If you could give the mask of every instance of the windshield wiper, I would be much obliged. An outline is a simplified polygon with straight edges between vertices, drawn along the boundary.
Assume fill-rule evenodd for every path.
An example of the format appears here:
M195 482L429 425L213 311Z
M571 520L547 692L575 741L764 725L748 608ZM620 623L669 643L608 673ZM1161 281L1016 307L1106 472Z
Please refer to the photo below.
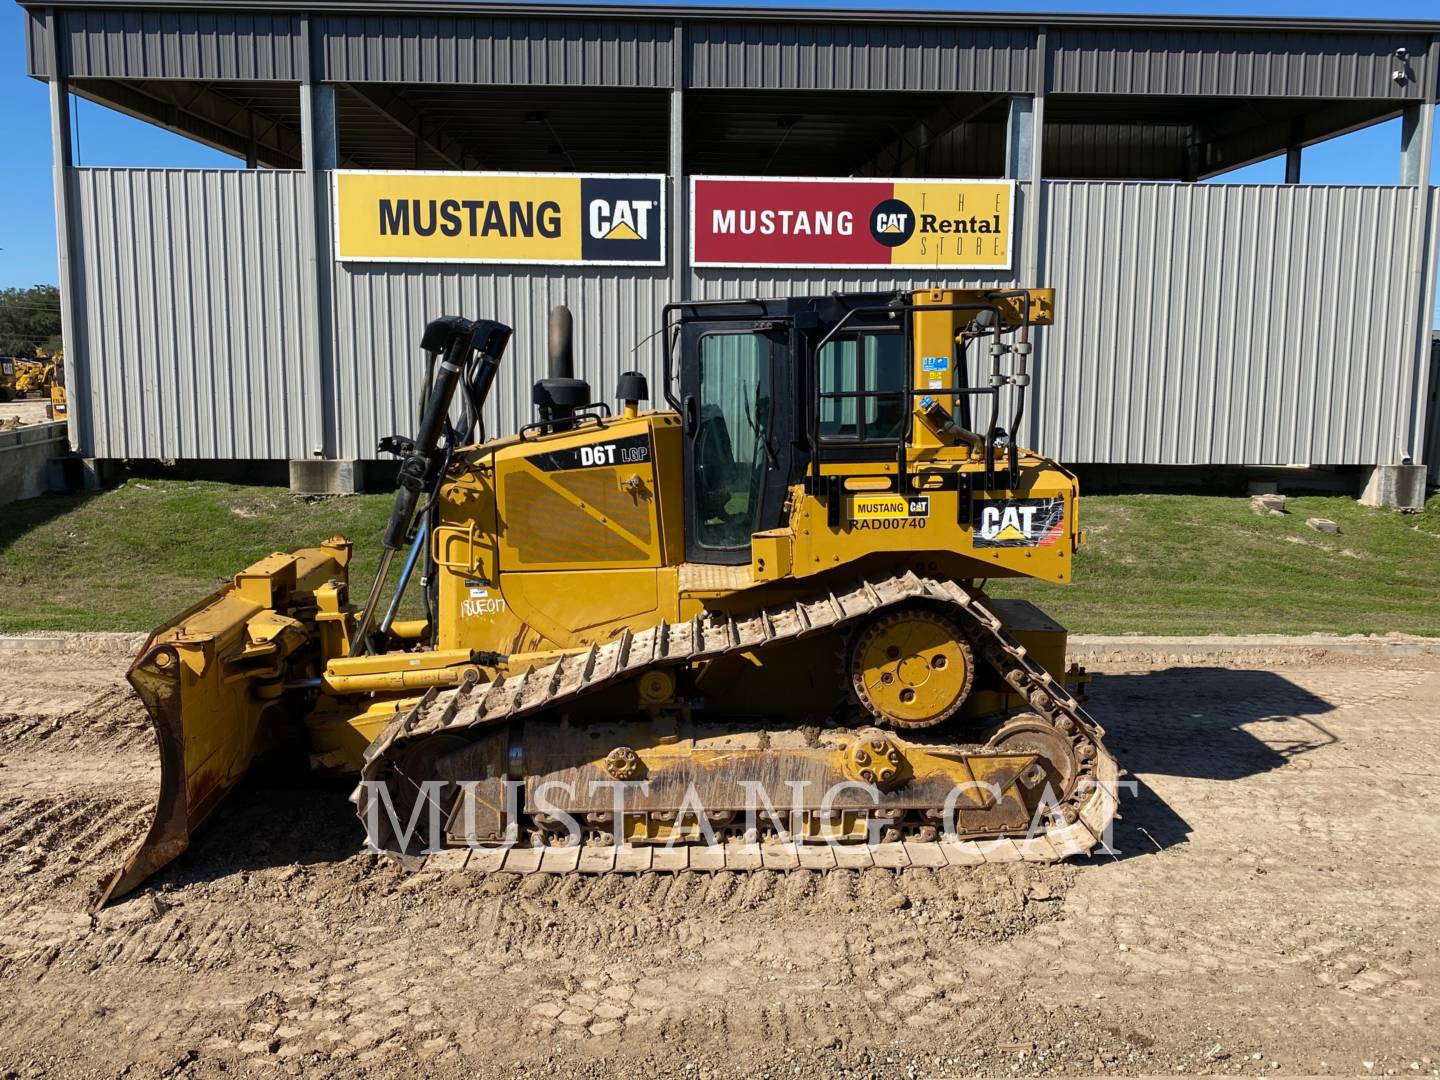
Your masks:
M755 421L752 412L749 400L743 400L745 417L750 428L764 450L770 467L778 470L778 457L769 440L767 434L763 433Z

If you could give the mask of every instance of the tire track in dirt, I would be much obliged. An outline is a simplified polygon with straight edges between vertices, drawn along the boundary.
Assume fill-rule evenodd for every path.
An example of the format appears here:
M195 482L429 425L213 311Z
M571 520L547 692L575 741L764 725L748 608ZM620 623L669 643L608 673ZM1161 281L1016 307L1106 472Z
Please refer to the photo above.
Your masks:
M180 860L135 896L92 917L82 909L89 887L117 863L148 817L156 774L148 722L117 681L120 664L77 701L3 718L0 766L0 994L11 1004L0 1037L0 1071L205 1076L242 1072L493 1077L524 1070L558 1078L606 1073L807 1076L1121 1071L1258 1071L1279 1054L1294 1071L1359 1070L1359 1056L1404 1071L1433 1040L1440 932L1424 921L1434 866L1380 841L1409 827L1423 840L1440 828L1426 813L1440 790L1427 764L1440 749L1433 721L1440 680L1429 668L1317 668L1274 673L1174 670L1108 674L1096 681L1097 707L1149 790L1122 822L1125 857L1070 866L777 874L773 872L587 877L406 873L361 854L346 786L265 765L240 788ZM1332 807L1348 776L1380 781L1363 815L1337 816ZM1181 716L1159 713L1156 702L1193 702Z

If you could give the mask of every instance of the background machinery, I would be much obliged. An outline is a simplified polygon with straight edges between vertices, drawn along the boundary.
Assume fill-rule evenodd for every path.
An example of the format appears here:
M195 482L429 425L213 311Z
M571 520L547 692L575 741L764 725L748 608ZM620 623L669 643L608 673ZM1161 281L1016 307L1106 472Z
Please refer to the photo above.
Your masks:
M31 394L48 397L54 380L56 364L48 358L30 359L16 359L16 391L19 396L27 396Z
M664 309L664 409L646 410L646 377L622 374L614 412L574 372L568 310L551 315L549 376L534 385L535 422L487 441L480 418L512 331L494 322L443 317L427 326L424 409L416 436L381 443L401 464L379 570L362 604L348 597L349 540L267 557L151 635L129 675L156 723L162 761L162 793L151 830L98 900L123 894L177 855L263 749L303 740L315 769L360 773L355 802L372 846L401 854L469 847L471 865L518 871L861 866L1055 858L1092 849L1113 819L1116 767L1078 697L1084 675L1065 671L1066 632L1029 603L990 599L975 582L1012 575L1067 582L1079 540L1077 481L1066 469L1014 443L1029 383L1030 327L1052 320L1052 291L922 290L918 292L679 303ZM418 590L423 619L399 618L405 590Z

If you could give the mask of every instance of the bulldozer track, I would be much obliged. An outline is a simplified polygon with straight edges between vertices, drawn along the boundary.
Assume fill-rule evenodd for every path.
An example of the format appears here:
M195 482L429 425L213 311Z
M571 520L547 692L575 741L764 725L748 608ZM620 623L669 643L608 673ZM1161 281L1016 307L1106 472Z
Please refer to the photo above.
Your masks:
M704 612L687 621L660 624L487 683L429 692L414 707L391 722L369 745L354 801L364 821L370 795L364 781L413 781L394 766L393 755L431 735L465 732L557 708L584 693L634 677L648 669L706 661L844 627L874 613L909 603L924 603L959 613L975 648L1004 678L1027 711L1038 715L1070 743L1080 767L1074 782L1052 809L1043 831L981 839L941 835L934 827L874 844L776 841L765 837L736 838L719 845L624 845L469 847L404 858L418 868L513 873L628 873L706 871L811 870L961 866L1025 861L1050 862L1089 852L1105 837L1117 810L1118 767L1101 742L1103 731L1062 683L1033 659L980 598L953 581L924 577L908 572L863 581L848 591L763 608L745 617Z

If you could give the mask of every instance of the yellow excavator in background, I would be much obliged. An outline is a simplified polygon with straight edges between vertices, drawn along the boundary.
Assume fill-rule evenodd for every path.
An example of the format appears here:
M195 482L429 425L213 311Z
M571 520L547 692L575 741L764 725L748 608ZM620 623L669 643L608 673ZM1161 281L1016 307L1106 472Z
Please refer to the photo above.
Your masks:
M18 396L26 396L33 394L48 396L50 388L54 380L55 364L47 358L37 359L23 359L16 359L16 379L15 388Z
M1114 817L1117 768L1080 701L1085 675L1066 666L1066 631L1027 602L990 599L976 582L1015 575L1066 583L1080 540L1077 480L1060 465L1015 444L1030 379L1031 328L1053 320L1052 291L927 289L914 292L676 303L663 310L664 408L647 411L647 378L623 373L614 412L574 373L569 312L558 308L550 323L550 375L534 384L535 421L487 441L480 418L512 331L497 322L448 317L430 323L421 344L429 359L420 430L380 444L401 461L379 569L361 604L349 599L349 540L267 557L151 635L128 675L155 720L163 769L160 801L150 831L97 901L122 895L178 855L263 750L304 744L315 769L360 774L355 800L369 848L408 856L457 849L468 866L522 872L893 866L1058 858L1092 849ZM417 589L423 618L399 618L406 589Z
M15 398L36 395L48 398L47 414L53 419L66 416L66 409L63 378L63 351L58 349L54 355L47 355L43 349L38 349L36 357L5 357L0 364L0 401L9 401Z

